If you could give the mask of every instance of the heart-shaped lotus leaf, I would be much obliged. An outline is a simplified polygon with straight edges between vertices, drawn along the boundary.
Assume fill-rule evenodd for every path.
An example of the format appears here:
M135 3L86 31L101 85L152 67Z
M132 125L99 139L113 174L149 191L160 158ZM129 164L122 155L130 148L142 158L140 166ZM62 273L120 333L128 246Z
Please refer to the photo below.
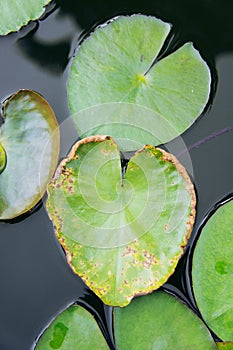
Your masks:
M219 350L233 350L233 342L219 342L218 341L217 346Z
M0 169L2 172L0 174L0 219L3 220L11 219L29 211L39 201L46 190L47 183L49 182L55 170L57 164L60 145L60 137L58 125L53 110L42 96L35 92L27 90L20 90L3 104L3 123L0 130Z
M40 338L36 346L36 350L53 350L57 349L62 350L73 350L77 349L82 350L104 350L109 348L94 318L90 313L80 306L76 305L73 305L60 314L51 324Z
M216 350L216 345L207 328L197 316L185 305L176 298L164 292L159 291L149 295L137 298L127 307L114 309L114 323L115 341L117 346L117 350L126 350L130 349L137 350L146 350L150 349L163 350L172 350L176 349L183 350L189 349L202 350Z
M69 106L74 123L81 137L101 133L106 133L98 119L105 120L105 125L114 124L114 128L106 131L116 139L123 129L121 114L125 112L119 111L119 106L116 114L109 106L97 113L91 113L86 117L81 112L90 107L117 102L135 104L140 107L148 108L148 114L155 113L155 119L159 116L166 130L160 136L156 127L144 115L125 113L123 123L128 126L137 126L136 120L142 118L145 129L155 135L159 141L152 144L160 144L166 142L179 135L187 129L201 113L209 98L211 78L209 68L191 43L187 43L176 51L167 56L160 59L159 55L170 30L170 25L152 16L138 15L118 17L104 25L98 27L87 39L82 42L72 63L69 75L68 88ZM87 117L90 128L87 130L86 121ZM140 141L140 133L135 141ZM142 132L141 140L144 140L144 133ZM132 135L134 131L132 127Z
M39 18L45 10L45 6L52 0L1 0L1 14L0 31L0 35L5 35L12 32L19 30L22 26L27 24L30 20L34 20Z
M122 179L121 163L118 147L111 137L98 135L83 139L75 144L67 158L63 160L57 170L54 178L48 186L48 199L46 204L48 213L54 225L57 237L67 253L67 259L73 269L84 281L106 304L123 306L128 304L135 295L148 293L156 289L164 283L173 272L186 244L191 232L195 215L195 192L187 172L174 156L162 150L150 146L146 146L132 157Z
M219 207L209 219L203 228L194 251L192 271L193 287L196 301L203 318L207 324L217 335L221 339L225 341L233 341L233 283L232 279L233 269L233 237L232 233L233 221L233 201L230 201Z

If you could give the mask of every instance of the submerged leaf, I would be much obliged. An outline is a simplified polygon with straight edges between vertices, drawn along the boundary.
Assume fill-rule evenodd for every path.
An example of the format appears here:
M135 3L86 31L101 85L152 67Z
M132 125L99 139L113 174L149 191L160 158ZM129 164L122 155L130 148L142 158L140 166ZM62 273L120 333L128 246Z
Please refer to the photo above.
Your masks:
M73 305L59 315L52 323L44 333L39 340L36 347L36 350L53 350L57 349L62 350L72 350L76 349L83 350L105 350L109 349L105 340L94 318L90 313L80 306L76 305Z
M1 12L0 31L0 35L5 35L12 32L19 30L22 26L27 24L30 20L34 20L38 18L44 13L45 7L51 0L1 0Z
M55 177L48 186L48 199L46 205L48 213L54 225L58 239L66 251L68 261L74 270L86 283L106 304L122 306L128 304L135 295L148 293L162 285L173 272L186 244L192 229L195 215L195 194L193 186L186 171L174 156L162 150L147 145L130 159L123 179L121 173L120 153L115 143L109 136L94 136L81 140L75 144L67 158L62 161L56 173Z
M191 43L186 44L165 58L157 58L170 30L170 25L152 16L134 15L132 16L120 16L107 24L99 27L81 44L71 66L68 84L68 93L71 115L77 129L81 136L91 135L96 128L98 133L109 133L116 139L121 132L122 128L121 114L125 113L123 124L132 125L132 134L137 119L142 118L145 130L156 136L160 144L168 141L185 131L201 113L206 104L209 97L211 80L209 68ZM121 113L121 104L115 113L108 105L117 102L132 104L148 109L148 114L155 113L155 119L161 119L164 131L160 135L157 129L146 117L129 109L128 114L124 111L126 106L122 105L123 112ZM89 131L83 121L86 108L107 104L106 109L87 115ZM99 120L99 116L107 125L114 124L114 130L103 130ZM135 142L141 141L140 135L136 134ZM126 144L125 148L131 149L131 146Z
M233 340L233 284L232 280L233 268L233 238L232 234L233 220L233 200L223 205L212 215L203 228L194 251L192 272L193 286L195 298L200 311L205 321L212 330L216 333L218 337L226 341Z
M146 350L150 349L163 350L171 350L175 349L184 350L188 349L203 350L215 350L216 346L207 328L196 315L176 298L163 292L155 292L153 294L137 298L127 307L114 309L114 323L115 339L118 350L126 350L130 349L139 350Z
M3 114L4 122L1 127L0 132L0 142L5 151L6 156L3 155L3 167L4 165L4 157L8 157L5 168L0 175L0 220L11 219L28 211L38 202L44 193L47 185L53 174L57 164L60 145L60 137L58 125L53 111L44 98L35 92L27 90L21 90L7 100L3 107Z

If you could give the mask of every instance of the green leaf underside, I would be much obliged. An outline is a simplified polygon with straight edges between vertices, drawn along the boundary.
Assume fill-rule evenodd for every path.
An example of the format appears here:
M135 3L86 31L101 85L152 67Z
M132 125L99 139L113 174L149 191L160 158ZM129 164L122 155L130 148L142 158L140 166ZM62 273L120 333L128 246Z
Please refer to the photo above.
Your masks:
M217 336L225 341L233 341L233 284L232 280L233 268L233 239L232 235L233 219L233 201L230 201L219 208L211 217L205 225L201 233L194 251L192 274L194 292L197 304L204 319L208 325L217 335Z
M19 30L22 26L27 24L31 20L37 19L44 13L45 7L51 0L1 0L1 12L0 31L0 35L5 35L12 32Z
M77 305L73 305L59 315L52 323L40 338L35 350L73 350L77 349L82 350L105 350L109 349L105 340L93 316L87 311L83 308Z
M136 153L129 162L123 180L121 174L120 154L117 146L110 137L102 136L96 136L81 140L73 148L67 159L63 160L58 169L54 178L48 186L48 199L46 205L50 218L53 222L57 236L67 253L67 258L73 269L85 282L106 304L122 306L128 304L135 295L148 293L162 285L173 272L189 236L192 228L195 214L195 195L193 186L186 172L173 156L159 149L149 146Z
M215 350L216 346L207 328L197 316L186 306L179 301L175 297L163 292L159 291L149 295L137 298L131 302L129 306L122 308L114 308L114 331L117 350L126 350L130 349L139 350L146 350L150 349L159 350L172 350L176 349L183 350L191 349L200 350Z
M44 193L47 185L53 174L58 160L60 137L57 122L53 111L44 98L35 92L27 90L21 90L7 100L3 107L3 114L4 122L0 130L0 142L5 149L7 160L6 167L0 175L0 220L11 219L28 211L38 202Z
M95 127L99 126L98 133L103 133L97 118L90 116L89 125L93 124L92 130L87 131L81 120L82 116L81 111L94 106L114 102L131 103L146 107L164 119L164 123L169 131L163 135L158 135L161 143L167 142L187 129L200 114L207 102L210 90L210 74L209 69L191 43L186 44L173 53L157 62L152 66L160 51L170 30L170 25L154 17L141 15L121 16L104 26L99 27L82 43L72 64L70 71L68 85L68 94L70 111L76 127L80 134L90 135ZM110 123L117 120L106 108L104 118ZM151 130L151 123L144 118L145 129ZM119 133L117 126L112 136ZM140 112L134 116L135 119L140 118ZM156 127L151 133L157 133ZM119 130L123 128L119 123ZM127 124L127 114L125 121Z
M217 345L218 349L223 350L233 350L233 342L218 342Z

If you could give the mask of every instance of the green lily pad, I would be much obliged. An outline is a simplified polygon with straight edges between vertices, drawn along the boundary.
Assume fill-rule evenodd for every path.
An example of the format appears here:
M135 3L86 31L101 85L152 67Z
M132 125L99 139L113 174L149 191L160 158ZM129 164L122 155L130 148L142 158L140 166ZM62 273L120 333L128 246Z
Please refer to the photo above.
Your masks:
M31 20L37 19L44 13L45 7L51 0L1 0L1 14L0 31L0 35L5 35L11 32L18 31L22 26L27 24Z
M44 98L35 92L27 90L21 90L7 100L3 106L3 123L0 130L0 162L2 171L0 175L0 220L11 219L28 211L37 203L45 192L47 184L51 178L55 170L57 164L60 145L60 137L58 125L53 111Z
M175 349L184 350L188 349L205 350L217 349L214 341L206 327L196 315L176 298L161 291L149 295L137 298L127 307L114 309L114 323L115 339L118 350L129 350L127 349L142 350L154 349L159 350L171 350Z
M41 337L37 343L36 350L53 350L57 349L62 350L72 350L76 349L83 350L104 350L109 348L93 316L87 311L83 308L77 305L73 305L59 315L52 323Z
M67 158L63 160L57 170L54 178L48 186L48 199L46 205L49 216L53 223L57 237L67 253L67 259L73 269L85 282L106 304L122 306L128 304L135 295L148 293L160 287L174 271L192 230L195 214L195 194L193 186L186 171L173 155L151 146L146 146L135 154L130 160L126 171L122 179L119 149L111 137L98 135L81 140L75 144Z
M218 349L223 350L233 350L233 342L218 342L217 345Z
M109 106L100 112L89 115L88 125L92 126L91 130L86 129L86 120L81 112L90 107L118 102L138 105L139 108L144 107L148 109L148 114L155 113L155 118L160 118L167 131L159 135L156 126L151 125L145 116L130 110L126 114L123 105L124 123L137 127L136 120L140 118L143 120L145 129L157 135L161 144L177 136L186 130L200 114L207 102L210 91L210 72L208 67L191 43L186 44L165 58L158 59L158 56L170 30L170 25L152 16L134 15L132 16L121 16L98 28L81 44L72 63L69 75L68 88L68 96L71 115L78 131L81 136L91 135L95 131L104 134L107 130L102 130L99 121L99 117L108 124L115 123L115 129L107 131L116 139L121 132L122 126L121 110L117 109L115 114ZM140 140L140 134L135 141Z
M233 271L233 238L232 234L233 220L233 201L230 201L220 207L210 218L203 228L194 251L192 273L194 294L200 311L204 319L208 325L217 335L217 336L225 341L233 341L233 283L232 279Z
M5 150L1 144L0 145L0 174L2 173L6 166L7 159L6 158L6 154Z

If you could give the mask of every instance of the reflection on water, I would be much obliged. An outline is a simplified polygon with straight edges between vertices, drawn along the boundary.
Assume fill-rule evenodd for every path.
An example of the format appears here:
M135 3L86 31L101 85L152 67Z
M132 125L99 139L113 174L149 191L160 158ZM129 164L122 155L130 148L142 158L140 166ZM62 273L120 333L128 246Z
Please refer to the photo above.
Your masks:
M70 16L61 13L60 9L56 9L51 15L43 20L43 25L38 25L25 36L19 39L17 43L23 55L24 55L45 69L47 69L49 74L53 73L56 74L62 74L67 66L69 58L71 45L74 33L80 31L80 27L74 22Z
M232 34L233 28L232 14L233 6L231 1L227 0L217 0L213 1L207 0L185 1L187 0L163 0L159 1L143 0L114 0L107 2L104 0L91 0L87 2L68 0L57 0L57 3L62 6L63 11L74 17L78 24L87 29L99 22L102 22L118 14L135 13L140 13L151 14L170 22L174 25L175 31L182 33L184 42L191 40L198 44L198 48L206 55L215 55L219 53L233 50L233 38Z

